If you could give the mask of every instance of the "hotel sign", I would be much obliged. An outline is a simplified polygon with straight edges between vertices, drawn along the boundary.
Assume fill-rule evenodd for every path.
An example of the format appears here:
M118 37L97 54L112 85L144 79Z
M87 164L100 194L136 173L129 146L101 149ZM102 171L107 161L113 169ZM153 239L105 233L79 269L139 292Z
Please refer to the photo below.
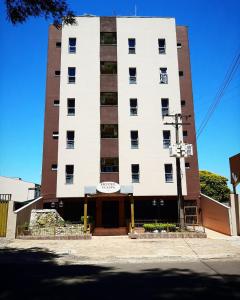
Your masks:
M112 182L102 182L98 184L96 189L98 189L96 190L102 193L114 193L119 191L120 189L120 185L118 183Z

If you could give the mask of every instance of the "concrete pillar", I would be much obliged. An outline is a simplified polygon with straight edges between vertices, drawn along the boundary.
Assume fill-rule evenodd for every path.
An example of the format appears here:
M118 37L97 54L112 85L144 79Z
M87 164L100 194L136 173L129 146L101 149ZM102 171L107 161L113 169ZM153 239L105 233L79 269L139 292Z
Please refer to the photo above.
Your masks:
M235 236L240 235L240 196L237 194L231 194L230 197L230 209L232 228L232 232L231 234Z
M131 207L131 229L133 232L135 228L135 224L134 211L134 202L133 195L131 195L131 205L130 203Z
M85 195L84 204L84 233L88 232L87 231L87 198Z

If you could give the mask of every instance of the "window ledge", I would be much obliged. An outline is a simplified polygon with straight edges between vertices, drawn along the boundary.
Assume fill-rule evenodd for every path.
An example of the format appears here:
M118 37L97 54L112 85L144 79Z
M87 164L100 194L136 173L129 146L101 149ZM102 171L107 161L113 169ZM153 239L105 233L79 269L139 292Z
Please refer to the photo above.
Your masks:
M116 44L104 44L100 43L100 46L117 46L117 42Z
M99 172L102 174L115 174L119 173L119 171L117 172Z

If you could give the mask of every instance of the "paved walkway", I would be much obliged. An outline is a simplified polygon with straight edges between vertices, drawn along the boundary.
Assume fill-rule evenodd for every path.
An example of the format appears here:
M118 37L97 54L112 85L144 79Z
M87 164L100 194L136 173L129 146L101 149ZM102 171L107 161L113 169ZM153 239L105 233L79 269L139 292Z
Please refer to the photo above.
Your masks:
M22 250L31 251L44 251L54 253L58 262L63 263L67 262L72 263L89 263L93 264L100 263L144 263L166 261L192 261L202 259L233 259L240 260L240 237L230 237L209 232L208 233L209 238L205 239L159 239L137 240L132 240L125 236L103 237L93 237L92 240L14 240L7 244L5 242L5 247Z

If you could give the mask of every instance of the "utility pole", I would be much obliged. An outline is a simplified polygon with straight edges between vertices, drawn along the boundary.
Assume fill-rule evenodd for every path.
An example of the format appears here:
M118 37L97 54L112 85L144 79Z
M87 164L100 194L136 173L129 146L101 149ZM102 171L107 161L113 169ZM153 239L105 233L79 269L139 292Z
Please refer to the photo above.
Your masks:
M182 187L181 172L180 161L180 157L176 157L176 164L177 184L178 204L178 218L180 226L180 229L184 229L185 225L184 216L184 206L182 192ZM183 123L180 121L179 123L179 118L181 121L184 117L187 120L192 115L183 115L179 113L179 114L170 115L166 115L166 117L174 117L174 121L176 122L165 122L164 125L172 125L175 127L176 143L178 145L180 144L179 135L179 130L180 126L185 125L190 125L190 123Z

